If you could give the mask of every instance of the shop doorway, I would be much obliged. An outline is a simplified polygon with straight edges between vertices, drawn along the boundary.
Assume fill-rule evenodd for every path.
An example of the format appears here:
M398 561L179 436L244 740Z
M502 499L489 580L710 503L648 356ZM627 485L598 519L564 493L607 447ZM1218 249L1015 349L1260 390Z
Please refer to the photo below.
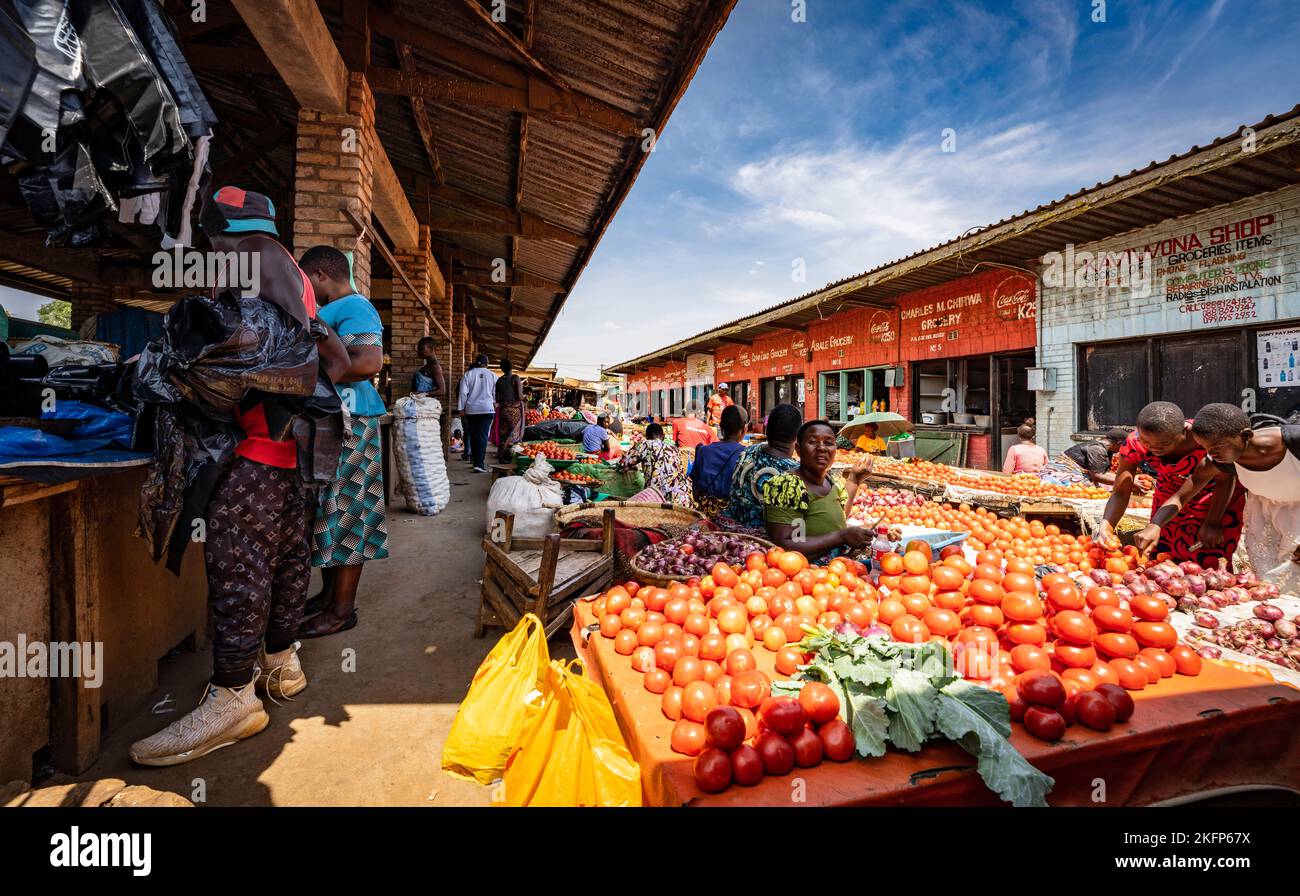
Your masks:
M788 375L780 377L765 379L760 381L761 397L761 415L765 418L776 405L788 403L798 407L802 415L804 411L804 405L802 391L798 386L802 380L802 375Z
M729 394L734 404L745 411L746 415L752 419L757 410L750 403L750 382L746 380L727 382Z
M1006 456L1007 451L1017 440L1016 431L1019 426L1035 416L1036 397L1028 387L1028 369L1035 365L1035 354L1031 351L1019 353L993 356L997 379L997 415L995 432L1001 437L993 443L1001 448L997 461ZM1039 441L1045 441L1045 434Z

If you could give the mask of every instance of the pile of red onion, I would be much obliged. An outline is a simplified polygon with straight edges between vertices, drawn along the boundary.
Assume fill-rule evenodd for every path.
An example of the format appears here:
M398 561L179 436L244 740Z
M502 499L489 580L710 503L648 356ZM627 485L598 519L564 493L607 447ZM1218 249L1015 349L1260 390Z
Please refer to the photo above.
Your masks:
M1191 561L1177 563L1167 560L1138 571L1131 571L1123 575L1123 584L1114 589L1125 597L1135 594L1152 594L1165 600L1171 607L1195 616L1201 611L1219 609L1231 605L1275 599L1280 595L1277 586L1260 581L1254 572L1248 571L1235 574L1228 570L1226 560L1220 560L1219 568L1205 568ZM1110 573L1095 569L1090 575L1099 584L1109 584Z
M1215 646L1202 647L1198 652L1207 657L1216 658L1221 654L1217 647L1229 648L1245 655L1271 662L1296 671L1300 671L1300 614L1287 621L1282 609L1265 601L1253 608L1254 618L1199 634L1199 639Z

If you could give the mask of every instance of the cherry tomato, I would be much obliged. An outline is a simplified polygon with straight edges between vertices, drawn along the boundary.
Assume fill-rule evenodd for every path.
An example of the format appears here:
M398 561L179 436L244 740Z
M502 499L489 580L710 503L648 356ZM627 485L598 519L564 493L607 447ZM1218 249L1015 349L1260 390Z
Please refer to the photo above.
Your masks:
M698 787L704 792L715 793L722 791L732 782L732 764L730 758L721 750L710 748L699 753L693 765L694 778Z
M711 710L705 718L706 743L710 747L730 752L740 747L745 738L745 722L738 710L729 706L718 706Z
M1116 719L1115 707L1105 695L1091 690L1080 692L1073 700L1078 721L1086 727L1099 731L1107 731L1112 727Z
M837 717L840 709L840 702L838 696L829 686L820 682L812 681L805 683L799 694L798 700L806 715L808 720L814 724L821 725L829 722Z
M793 747L785 738L773 731L761 731L755 737L754 746L762 762L764 772L769 775L778 776L788 774L795 765L795 755Z
M837 717L821 725L817 731L817 735L821 740L824 756L831 761L840 762L847 761L853 757L855 749L855 741L851 730L847 724Z
M676 752L691 756L698 756L705 747L706 738L704 726L697 722L683 718L677 721L672 732L670 742L671 748Z

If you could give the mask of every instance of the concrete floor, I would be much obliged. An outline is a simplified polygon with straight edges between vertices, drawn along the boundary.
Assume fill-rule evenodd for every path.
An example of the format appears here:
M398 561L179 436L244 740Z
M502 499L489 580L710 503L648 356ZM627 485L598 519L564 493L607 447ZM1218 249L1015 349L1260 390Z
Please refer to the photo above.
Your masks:
M431 519L389 508L390 559L368 564L360 584L357 628L339 635L303 642L301 656L310 686L293 700L277 706L264 700L272 723L256 736L179 767L150 769L133 766L126 753L130 743L172 722L196 703L211 671L209 652L181 655L162 664L159 686L146 711L126 723L105 741L102 758L83 776L52 781L115 778L185 795L199 805L355 806L487 806L490 788L454 779L441 772L441 748L474 672L501 633L491 631L481 640L473 638L483 561L480 547L490 476L472 473L459 458L450 461L452 505ZM550 644L553 657L573 657L572 646L559 634ZM349 656L355 658L355 671L342 671Z

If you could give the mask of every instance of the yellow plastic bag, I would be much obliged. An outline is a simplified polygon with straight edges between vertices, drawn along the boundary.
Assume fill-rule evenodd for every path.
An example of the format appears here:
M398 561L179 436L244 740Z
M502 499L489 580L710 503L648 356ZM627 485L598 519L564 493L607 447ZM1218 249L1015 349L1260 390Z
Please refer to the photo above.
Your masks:
M578 660L567 665L553 660L546 673L542 710L531 719L522 735L518 750L510 757L497 803L509 806L641 806L640 769L623 740L608 699L598 683L586 677ZM578 674L569 669L577 664Z
M526 614L512 632L501 638L479 667L454 720L443 750L442 769L454 777L488 784L500 778L508 757L518 743L526 723L541 706L543 678L547 671L549 657L543 625L535 614Z

